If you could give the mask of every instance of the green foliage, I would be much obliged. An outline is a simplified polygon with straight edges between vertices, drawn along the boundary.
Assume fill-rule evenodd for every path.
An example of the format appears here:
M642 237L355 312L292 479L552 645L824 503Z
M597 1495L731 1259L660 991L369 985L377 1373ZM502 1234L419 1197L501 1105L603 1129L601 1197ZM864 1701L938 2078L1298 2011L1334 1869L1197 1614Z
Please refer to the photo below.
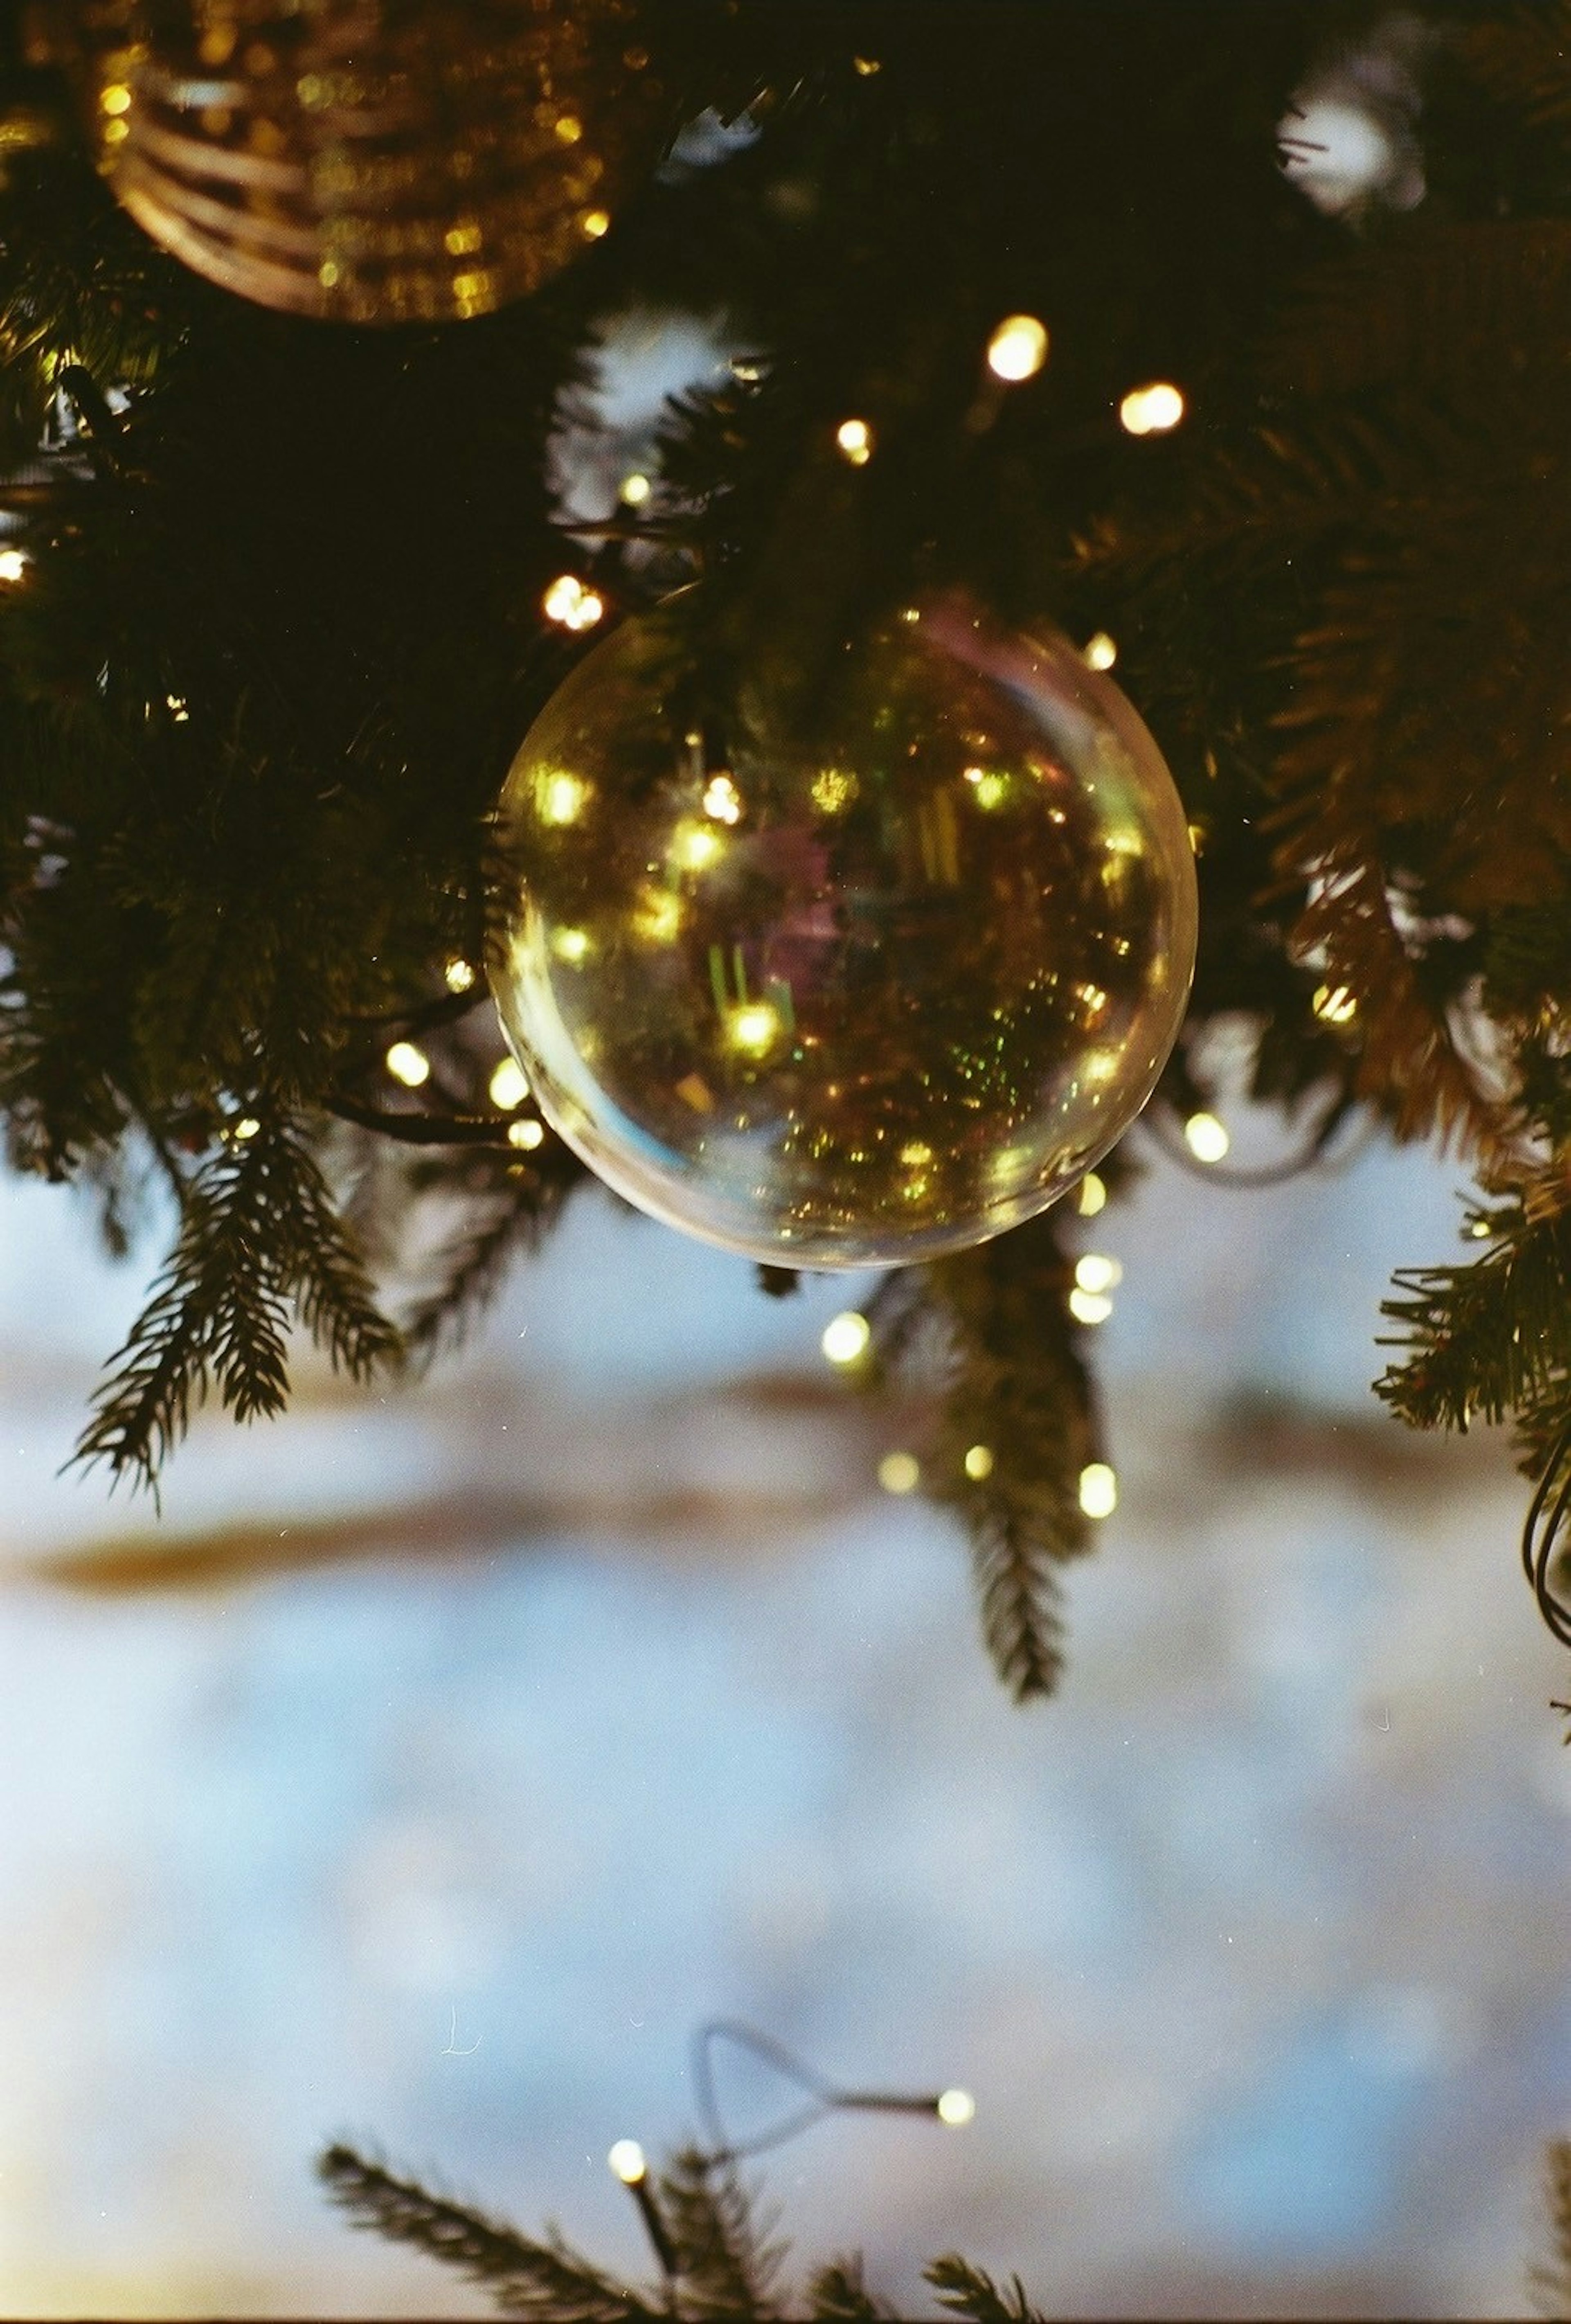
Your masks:
M1041 2312L1031 2305L1017 2277L1002 2292L988 2274L952 2254L934 2261L925 2271L927 2281L934 2287L943 2309L980 2324L1047 2324Z

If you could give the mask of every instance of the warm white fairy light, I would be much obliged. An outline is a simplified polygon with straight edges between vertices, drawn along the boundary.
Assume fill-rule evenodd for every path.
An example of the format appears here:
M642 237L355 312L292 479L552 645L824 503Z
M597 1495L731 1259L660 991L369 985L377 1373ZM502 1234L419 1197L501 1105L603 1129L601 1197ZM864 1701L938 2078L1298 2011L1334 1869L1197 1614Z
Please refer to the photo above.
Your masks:
M1089 669L1102 673L1114 667L1117 658L1117 646L1112 636L1105 631L1098 631L1089 639L1083 650L1083 658Z
M895 1451L885 1455L878 1464L877 1475L879 1483L886 1491L895 1495L905 1495L914 1490L920 1481L920 1465L913 1455L905 1451Z
M170 712L174 723L188 723L189 716L188 705L184 698L169 693L165 698L166 706Z
M703 871L715 862L724 851L725 843L721 835L711 828L684 820L676 827L669 852L670 858L679 868L691 872Z
M1314 1015L1324 1023L1341 1025L1350 1022L1356 1015L1357 1006L1355 997L1347 987L1321 985L1314 993L1311 1004Z
M535 784L537 810L542 822L553 827L564 827L578 820L592 796L592 785L565 769L547 769L537 776Z
M260 1120L254 1117L245 1116L237 1120L234 1125L229 1134L233 1142L239 1143L248 1142L258 1135L262 1126Z
M608 2168L624 2185L636 2186L647 2177L648 2169L646 2157L640 2144L631 2138L620 2138L613 2144L607 2155Z
M508 1139L510 1146L527 1151L535 1150L543 1143L546 1134L543 1125L537 1120L531 1118L514 1121L509 1126Z
M871 1329L867 1318L857 1311L844 1311L832 1318L822 1334L821 1346L824 1357L832 1364L842 1367L855 1364L866 1352L871 1341Z
M602 208L588 211L580 221L582 234L589 240L599 240L609 231L611 222L610 214Z
M730 1046L748 1056L761 1057L775 1045L784 1028L779 1013L768 1001L749 1002L732 1011L727 1019L726 1033Z
M420 1087L428 1080L431 1070L429 1059L420 1048L409 1040L399 1040L386 1050L384 1062L389 1074L404 1086L412 1089Z
M1116 1259L1098 1253L1087 1253L1077 1261L1075 1271L1076 1283L1085 1292L1100 1295L1116 1287L1123 1277L1122 1264Z
M444 965L444 981L449 991L455 994L461 994L472 989L475 982L475 969L467 960L455 956L448 960Z
M586 931L577 927L565 927L553 931L550 940L550 947L555 956L569 965L577 965L583 962L591 949L591 940Z
M24 580L32 560L24 550L14 547L0 549L0 584L14 585Z
M1086 1217L1095 1217L1105 1208L1107 1197L1105 1183L1095 1171L1086 1174L1079 1185L1076 1206L1079 1215Z
M578 632L590 628L601 620L605 611L604 601L598 593L588 587L575 575L565 574L556 577L542 597L542 608L547 618L572 631Z
M964 2126L975 2118L976 2102L970 2093L963 2089L952 2088L942 2092L937 2099L934 2110L941 2121L948 2126Z
M730 774L722 771L712 775L705 788L702 804L707 816L728 825L735 825L742 815L742 801Z
M1105 1462L1091 1462L1082 1469L1079 1481L1079 1502L1083 1514L1094 1519L1102 1519L1111 1515L1117 1505L1117 1482L1115 1471Z
M965 1453L962 1464L966 1476L974 1481L982 1481L991 1475L995 1465L995 1456L991 1447L984 1443L977 1443L969 1447Z
M996 328L988 345L987 360L988 368L999 381L1013 384L1026 381L1041 371L1047 358L1049 339L1046 328L1036 317L1018 313L1004 319Z
M1185 1142L1195 1157L1205 1164L1214 1164L1221 1161L1230 1150L1231 1138L1224 1124L1214 1115L1207 1111L1197 1111L1186 1120L1183 1130Z
M872 456L873 443L872 430L867 421L859 418L850 418L841 423L836 431L835 441L843 457L852 466L865 466Z
M1104 1295L1092 1293L1076 1286L1068 1294L1067 1305L1072 1316L1082 1324L1095 1326L1106 1322L1113 1314L1113 1301Z
M1186 406L1182 392L1171 383L1156 382L1128 392L1119 404L1119 421L1129 434L1139 436L1167 432L1177 426L1184 416Z
M529 1084L524 1071L510 1056L498 1063L490 1077L488 1086L491 1102L501 1111L512 1111L523 1103L529 1094Z
M634 471L623 479L620 488L620 499L629 507L637 508L648 503L653 489L651 479L644 473Z

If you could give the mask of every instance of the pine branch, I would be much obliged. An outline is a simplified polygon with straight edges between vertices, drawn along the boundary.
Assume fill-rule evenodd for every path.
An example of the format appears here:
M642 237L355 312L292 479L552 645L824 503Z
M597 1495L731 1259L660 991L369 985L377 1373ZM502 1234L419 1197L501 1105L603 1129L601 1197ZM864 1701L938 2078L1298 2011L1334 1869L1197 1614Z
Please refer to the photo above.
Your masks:
M292 1129L264 1120L253 1137L228 1145L184 1184L180 1232L148 1305L115 1359L73 1459L86 1466L106 1463L115 1482L124 1476L155 1491L158 1469L211 1388L241 1422L279 1413L288 1397L287 1332L296 1313L335 1365L360 1380L396 1360L400 1347L396 1329L376 1309L365 1273L339 1222L320 1170Z
M411 2246L488 2289L503 2312L551 2324L657 2324L663 2313L558 2241L535 2244L472 2207L433 2195L416 2182L398 2177L342 2144L325 2152L317 2168L333 2200L347 2212L356 2227Z
M934 1440L923 1466L929 1497L955 1509L969 1536L985 1641L1001 1678L1020 1702L1052 1693L1061 1666L1057 1568L1089 1547L1090 1526L1079 1506L1080 1473L1101 1454L1093 1387L1066 1304L1074 1266L1060 1247L1058 1215L1051 1213L1006 1236L923 1270L887 1277L870 1309L881 1365L919 1369L930 1359L936 1333L946 1379Z
M1539 2314L1550 2319L1571 2319L1571 2140L1554 2140L1548 2144L1545 2160L1546 2197L1554 2246L1553 2259L1532 2271L1532 2282Z
M1394 1279L1398 1296L1383 1304L1382 1313L1398 1330L1385 1343L1403 1351L1375 1384L1377 1393L1403 1419L1416 1427L1465 1430L1475 1418L1495 1424L1519 1413L1531 1416L1535 1437L1557 1433L1554 1415L1565 1413L1566 1382L1571 1376L1571 1211L1533 1220L1517 1206L1470 1213L1466 1232L1482 1224L1492 1238L1489 1250L1472 1264L1400 1270Z
M1029 2302L1018 2277L1012 2279L1008 2291L1001 2291L988 2273L975 2267L957 2255L949 2254L932 2262L924 2271L925 2280L933 2287L942 2306L952 2313L972 2319L972 2324L1048 2324L1044 2316Z
M750 2200L731 2164L718 2163L694 2148L678 2153L660 2176L655 2195L674 2248L682 2315L696 2324L764 2324L779 2314L770 2295L783 2254L753 2223Z
M807 2288L813 2324L884 2324L884 2319L893 2319L896 2313L866 2291L859 2257L833 2261L816 2272Z

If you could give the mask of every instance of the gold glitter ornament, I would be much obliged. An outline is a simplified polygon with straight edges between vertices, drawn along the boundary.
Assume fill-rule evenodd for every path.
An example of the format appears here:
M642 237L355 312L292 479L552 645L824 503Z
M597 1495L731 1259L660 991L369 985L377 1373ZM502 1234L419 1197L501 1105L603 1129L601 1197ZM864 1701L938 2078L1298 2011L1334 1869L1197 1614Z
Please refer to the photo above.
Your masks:
M951 597L905 609L849 649L809 735L744 687L724 736L684 713L690 671L668 613L632 619L586 657L547 706L516 756L498 808L502 859L487 971L506 1036L544 1112L569 1145L617 1191L655 1216L754 1259L823 1268L915 1261L976 1243L1033 1217L1070 1189L1128 1126L1149 1096L1181 1021L1195 958L1197 887L1184 812L1157 747L1122 695L1061 637L1016 635Z
M362 325L438 321L485 314L547 281L607 231L619 205L656 161L665 124L662 95L639 38L632 0L78 0L57 49L76 67L92 117L101 168L119 199L154 240L205 276L265 307Z

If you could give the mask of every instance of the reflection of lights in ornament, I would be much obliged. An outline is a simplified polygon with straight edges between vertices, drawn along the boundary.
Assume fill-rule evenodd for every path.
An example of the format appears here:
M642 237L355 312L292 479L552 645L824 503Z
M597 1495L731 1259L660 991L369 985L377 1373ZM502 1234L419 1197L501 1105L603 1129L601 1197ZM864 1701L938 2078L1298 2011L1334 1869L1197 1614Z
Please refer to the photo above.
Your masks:
M998 380L1010 383L1024 382L1041 371L1046 359L1049 341L1045 327L1036 317L1022 314L1009 317L998 325L988 342L987 355L988 367Z
M412 1089L420 1087L429 1078L431 1068L429 1060L422 1050L408 1040L400 1040L392 1044L385 1053L384 1062L389 1074L404 1086Z
M535 784L538 820L550 826L562 828L577 821L592 795L592 787L581 778L565 770L548 769L541 770Z
M784 1028L779 1012L766 1001L745 1004L729 1012L726 1020L726 1037L731 1047L749 1056L763 1057L775 1047Z
M964 1456L962 1463L965 1474L974 1481L982 1481L991 1475L995 1465L995 1458L992 1449L985 1443L977 1443L969 1448Z
M855 798L859 787L856 775L836 769L827 769L818 774L812 784L811 794L814 805L823 813L832 815L843 811Z
M592 240L602 238L609 231L611 220L609 213L603 209L593 209L587 213L581 221L581 230L585 238Z
M822 1351L827 1360L837 1366L847 1366L856 1363L865 1353L870 1342L871 1332L867 1317L855 1311L845 1311L834 1317L825 1328L821 1340Z
M490 1076L488 1086L490 1100L500 1111L512 1111L524 1102L529 1093L529 1084L522 1068L510 1056L500 1061Z
M16 548L0 549L0 583L10 585L21 582L26 576L31 561L25 551Z
M1170 383L1155 383L1130 392L1120 401L1119 420L1127 432L1135 436L1169 432L1182 420L1186 407L1182 392Z
M1117 1505L1117 1482L1115 1471L1107 1463L1098 1462L1089 1464L1081 1471L1079 1481L1079 1499L1080 1508L1085 1515L1096 1520L1110 1516Z
M1204 1164L1219 1163L1228 1153L1231 1144L1230 1136L1223 1123L1210 1112L1198 1111L1186 1120L1183 1130L1185 1141L1192 1154Z
M129 111L133 101L132 92L129 87L122 83L113 83L104 88L99 99L100 107L104 114L112 117L123 115Z
M565 113L557 118L555 124L555 134L561 143L571 145L579 143L583 135L583 125L576 116Z
M510 883L488 968L507 1036L545 1120L620 1193L660 1217L748 1256L811 1268L907 1263L965 1247L1044 1211L1125 1130L1151 1090L1182 1013L1193 947L1194 865L1171 779L1124 697L1063 639L1018 636L956 600L932 597L909 624L900 605L851 642L832 736L816 742L780 701L740 677L745 717L717 702L700 722L680 609L626 621L568 676L519 750L499 809L501 847L529 867L524 893ZM583 784L592 802L560 835L540 825L560 774ZM988 776L1008 784L1007 807L985 816L968 806ZM948 993L942 1035L913 996ZM1061 908L1070 890L1095 899L1084 914Z
M881 62L877 60L858 56L853 58L854 69L860 77L870 77L877 74L881 69Z
M1188 826L1188 835L1192 851L1198 856L1202 853L1207 834L1205 825L1198 822L1190 822Z
M174 723L188 723L189 716L188 706L185 699L171 694L165 696L166 706L170 710Z
M621 2138L615 2142L608 2153L607 2163L611 2172L625 2185L636 2186L647 2177L647 2163L644 2152L638 2142L630 2138Z
M1329 1024L1339 1025L1350 1022L1356 1015L1357 1002L1352 991L1345 986L1331 987L1322 984L1315 992L1311 1006L1316 1018Z
M1068 1294L1067 1305L1070 1313L1078 1322L1089 1326L1095 1326L1107 1320L1113 1313L1113 1302L1106 1296L1094 1294L1076 1286Z
M728 825L734 825L740 820L742 811L742 804L734 782L729 774L721 772L713 776L704 789L703 803L705 814Z
M914 1456L905 1452L896 1451L885 1455L878 1464L877 1475L879 1483L886 1491L895 1495L905 1495L914 1490L920 1482L920 1465Z
M1002 805L1007 798L1009 786L1007 778L1000 773L969 766L963 771L963 779L970 786L978 805L985 810L991 810Z
M678 825L670 851L671 859L679 868L691 872L701 872L713 864L724 851L724 842L719 834L702 825L685 822Z
M852 417L841 423L836 431L835 441L843 457L852 466L865 466L872 456L873 441L871 429L867 421Z
M447 960L444 967L444 981L449 991L455 994L460 994L472 989L475 981L475 971L472 964L461 957L455 956Z
M969 2092L959 2088L952 2088L942 2092L935 2102L934 2110L939 2119L948 2126L964 2126L974 2119L976 2112L975 2100Z
M510 1145L524 1150L536 1150L544 1141L546 1133L543 1125L533 1118L513 1121L509 1127L508 1139Z
M640 472L633 472L624 478L620 488L620 498L628 507L639 507L649 500L653 488L650 477Z
M1079 1215L1086 1217L1097 1216L1105 1206L1107 1198L1105 1182L1093 1171L1086 1174L1079 1185L1076 1206Z
M1123 1268L1116 1259L1101 1254L1089 1253L1079 1258L1075 1269L1076 1282L1082 1290L1093 1294L1105 1293L1116 1287L1122 1281Z
M542 597L542 608L547 618L574 632L587 630L600 621L605 610L603 601L597 592L587 588L576 576L565 573L554 580Z
M1116 643L1108 632L1098 630L1086 643L1083 652L1088 667L1097 671L1106 671L1114 667L1117 658Z

